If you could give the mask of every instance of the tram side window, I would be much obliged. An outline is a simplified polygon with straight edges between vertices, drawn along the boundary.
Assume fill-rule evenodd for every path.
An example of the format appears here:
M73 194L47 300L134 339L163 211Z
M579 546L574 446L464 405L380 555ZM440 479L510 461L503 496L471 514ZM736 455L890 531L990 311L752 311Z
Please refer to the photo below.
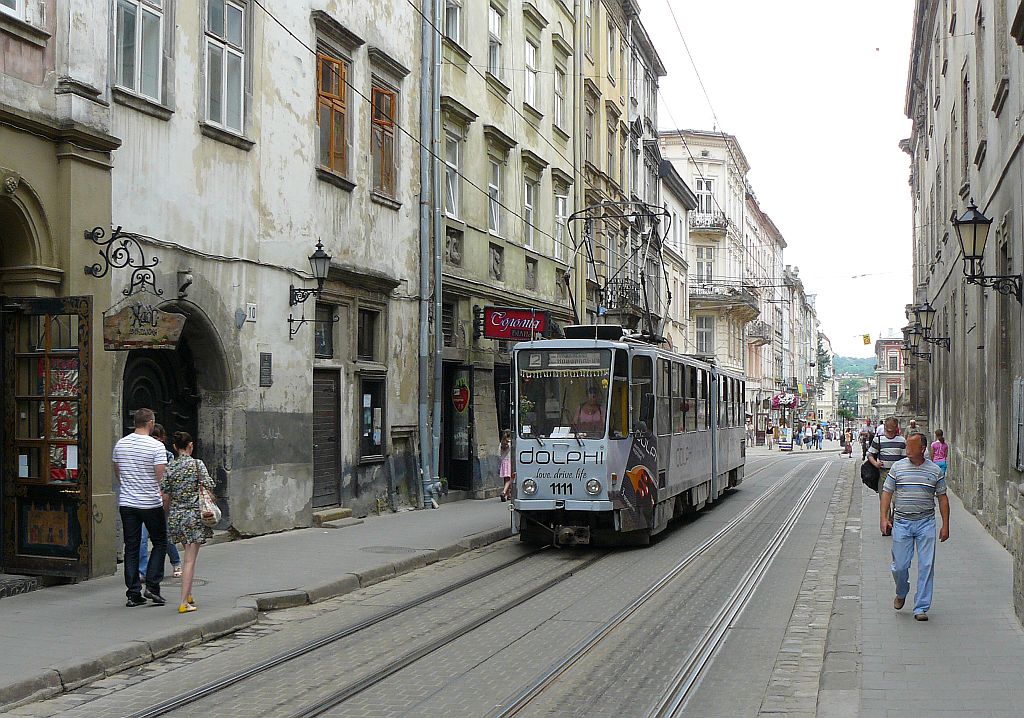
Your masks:
M640 430L640 423L644 422L646 426L642 428L648 432L653 432L653 403L647 404L654 398L653 373L653 361L650 356L634 355L632 359L631 393L630 402L632 409L632 426L634 431ZM644 415L645 408L651 413L648 417ZM649 395L651 399L644 400Z
M685 367L686 383L685 392L687 408L686 421L686 431L696 431L698 427L697 420L697 416L698 412L697 408L698 402L697 400L698 392L697 369L693 367Z
M727 397L726 406L727 417L726 418L726 424L729 426L735 426L735 387L734 380L728 377L725 381Z
M738 384L739 418L739 425L744 426L746 425L746 405L745 382L739 380Z
M728 399L726 394L727 384L727 380L723 377L719 376L718 385L718 424L720 428L728 425L728 418L727 403Z
M628 417L629 398L628 389L628 356L625 350L617 349L615 355L609 429L611 439L627 438L629 432Z
M697 421L697 428L701 430L709 428L711 416L710 418L709 373L703 370L699 370L697 375L698 379Z
M672 421L673 433L681 433L685 431L685 421L686 415L685 411L684 386L683 378L684 374L684 366L679 363L672 363Z
M671 434L671 364L667 359L658 358L658 372L656 392L657 396L657 435L662 436Z

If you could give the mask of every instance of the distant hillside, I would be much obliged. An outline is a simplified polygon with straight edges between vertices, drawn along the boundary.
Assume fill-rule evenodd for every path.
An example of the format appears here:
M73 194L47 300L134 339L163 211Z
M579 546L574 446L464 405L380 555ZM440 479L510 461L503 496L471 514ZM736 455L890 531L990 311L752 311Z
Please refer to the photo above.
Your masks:
M833 362L834 373L838 375L846 373L867 377L874 375L875 357L870 357L865 358L857 357L850 357L834 356Z

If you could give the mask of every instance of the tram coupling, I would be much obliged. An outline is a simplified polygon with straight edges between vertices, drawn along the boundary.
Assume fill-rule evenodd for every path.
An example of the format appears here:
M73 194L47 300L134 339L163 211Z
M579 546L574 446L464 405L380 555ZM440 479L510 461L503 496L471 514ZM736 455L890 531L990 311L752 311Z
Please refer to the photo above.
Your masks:
M556 526L554 533L554 546L563 546L589 545L591 541L590 528L585 526Z

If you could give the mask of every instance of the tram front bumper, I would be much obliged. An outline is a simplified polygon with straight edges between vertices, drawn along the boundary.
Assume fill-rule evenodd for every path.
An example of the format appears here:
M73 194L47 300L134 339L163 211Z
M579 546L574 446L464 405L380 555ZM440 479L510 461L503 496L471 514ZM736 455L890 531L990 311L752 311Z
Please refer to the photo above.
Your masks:
M613 503L609 500L565 500L543 499L513 499L513 508L518 511L552 511L556 510L602 512L614 510Z

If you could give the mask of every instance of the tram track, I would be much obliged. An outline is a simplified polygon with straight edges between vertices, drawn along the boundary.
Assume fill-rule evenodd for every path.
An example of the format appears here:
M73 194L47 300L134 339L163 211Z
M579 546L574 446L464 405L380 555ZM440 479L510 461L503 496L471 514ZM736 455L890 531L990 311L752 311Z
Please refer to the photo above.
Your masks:
M770 486L758 498L664 574L639 596L583 639L518 692L510 696L486 714L486 718L508 718L521 713L648 603L657 594L753 514L812 460L808 459L801 462ZM704 635L694 652L700 660L689 659L678 673L689 688L681 706L713 657L735 619L743 609L809 501L833 461L828 460L803 493L776 536L748 574L753 573L753 578L745 576L740 586L728 601L713 625L719 627L712 637ZM759 470L760 471L780 463L781 459ZM698 651L709 646L710 650Z
M550 549L545 546L460 580L454 583L282 652L242 669L129 715L128 718L157 718L190 706L234 686L372 628L392 619L499 573ZM290 714L289 718L305 718L319 715L376 685L415 662L451 644L511 609L533 599L608 556L612 551L588 557L483 615L389 661L388 665L375 673L351 682ZM773 484L748 507L716 534L717 538L692 556L692 561L744 520L781 488L807 461L803 462ZM750 479L785 461L789 457L779 457L747 474L745 480Z

